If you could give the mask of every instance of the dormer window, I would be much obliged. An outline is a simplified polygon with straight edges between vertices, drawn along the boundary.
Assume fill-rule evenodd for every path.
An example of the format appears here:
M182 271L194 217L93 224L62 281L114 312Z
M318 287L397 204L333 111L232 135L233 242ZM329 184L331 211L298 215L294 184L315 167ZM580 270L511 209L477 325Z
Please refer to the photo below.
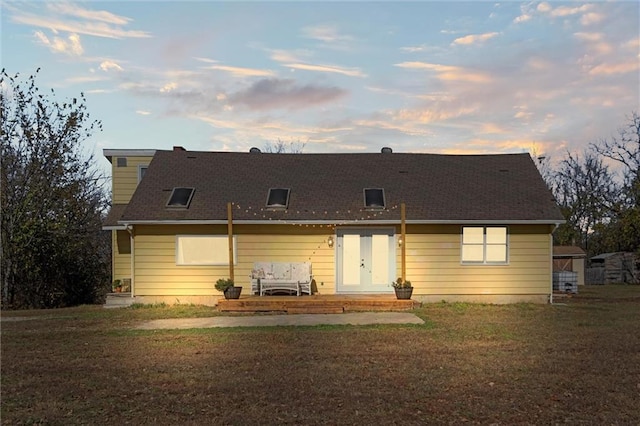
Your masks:
M194 188L176 187L175 189L174 187L166 207L171 208L187 209L189 206L195 190Z
M369 188L364 190L364 198L365 208L370 209L385 209L385 203L384 190L380 188Z
M287 209L289 200L290 189L286 188L270 188L267 200L266 207L270 209Z

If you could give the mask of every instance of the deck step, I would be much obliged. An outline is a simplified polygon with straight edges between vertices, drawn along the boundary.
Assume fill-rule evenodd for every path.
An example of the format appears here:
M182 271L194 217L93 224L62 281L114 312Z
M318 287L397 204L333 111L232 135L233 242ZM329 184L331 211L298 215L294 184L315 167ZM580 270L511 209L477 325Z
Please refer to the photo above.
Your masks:
M131 293L108 293L105 301L104 308L121 308L131 306L134 302L134 298L131 297Z
M357 297L336 295L337 296L251 296L233 300L221 299L218 303L218 310L224 312L279 312L292 314L313 313L333 313L379 311L397 311L410 310L418 306L417 302L410 300L398 300L394 297L386 296Z

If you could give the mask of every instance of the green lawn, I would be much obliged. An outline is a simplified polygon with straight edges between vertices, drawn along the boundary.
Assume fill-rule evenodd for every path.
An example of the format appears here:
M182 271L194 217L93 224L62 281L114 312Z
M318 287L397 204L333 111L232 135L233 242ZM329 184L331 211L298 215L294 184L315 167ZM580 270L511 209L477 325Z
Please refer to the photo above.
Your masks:
M2 312L1 379L1 420L3 424L281 424L489 424L640 424L640 286L581 287L579 296L556 299L555 305L507 305L433 304L414 311L427 322L419 326L339 326L141 331L131 327L146 319L219 315L210 308L187 306L108 310L98 307L22 312ZM29 320L11 321L6 317L24 316Z

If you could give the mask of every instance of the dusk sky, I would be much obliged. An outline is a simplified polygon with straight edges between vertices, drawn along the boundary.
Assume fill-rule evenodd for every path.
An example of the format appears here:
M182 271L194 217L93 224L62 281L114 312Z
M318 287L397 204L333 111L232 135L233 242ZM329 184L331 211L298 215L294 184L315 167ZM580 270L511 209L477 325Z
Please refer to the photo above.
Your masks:
M397 152L462 153L495 153L534 152L560 159L567 150L578 152L596 140L614 135L640 103L640 2L619 2L216 2L212 1L2 2L2 66L10 73L30 74L41 66L38 82L42 89L55 88L58 100L85 92L89 114L103 122L104 132L96 133L86 146L101 157L103 148L169 149L176 144L191 150L244 151L278 141L307 143L303 152L378 152L385 145Z

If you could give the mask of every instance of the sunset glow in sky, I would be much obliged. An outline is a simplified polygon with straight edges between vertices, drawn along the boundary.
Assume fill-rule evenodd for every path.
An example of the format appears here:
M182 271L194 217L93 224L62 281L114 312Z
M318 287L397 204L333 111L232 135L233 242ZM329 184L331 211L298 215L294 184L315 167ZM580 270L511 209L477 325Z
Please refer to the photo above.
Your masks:
M102 120L104 129L87 143L99 155L103 148L169 149L176 144L191 150L221 150L244 151L278 141L307 143L303 152L378 152L385 145L397 152L474 153L534 152L558 158L568 150L578 151L598 139L611 137L640 104L640 2L619 2L260 2L170 1L2 2L2 66L10 73L30 74L42 67L38 80L40 88L53 88L62 99L84 92L91 117Z

